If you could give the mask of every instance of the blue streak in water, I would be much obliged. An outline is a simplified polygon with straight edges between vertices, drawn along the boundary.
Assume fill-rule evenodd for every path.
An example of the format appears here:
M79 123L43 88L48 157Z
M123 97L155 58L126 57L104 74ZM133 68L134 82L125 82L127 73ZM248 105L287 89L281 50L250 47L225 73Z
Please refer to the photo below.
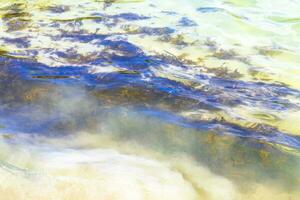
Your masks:
M212 13L216 12L223 11L223 9L215 7L201 7L196 10L202 13Z

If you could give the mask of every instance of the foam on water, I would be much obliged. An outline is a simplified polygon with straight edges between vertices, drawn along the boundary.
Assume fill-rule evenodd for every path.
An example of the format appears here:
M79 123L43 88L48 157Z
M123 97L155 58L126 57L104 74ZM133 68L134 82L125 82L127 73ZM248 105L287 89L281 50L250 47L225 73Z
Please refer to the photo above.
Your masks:
M241 193L232 182L213 173L185 154L175 154L168 156L133 143L124 142L120 143L113 139L106 136L97 136L85 133L81 133L76 136L58 139L36 138L37 144L32 138L22 135L13 139L16 143L12 146L6 143L1 143L1 187L0 191L1 199L92 199L199 199L217 200L221 198L226 200L241 199L286 199L296 197L294 192L285 193L267 185L253 184L250 189ZM91 145L93 142L94 149L74 149L75 146ZM30 139L31 145L27 144Z
M15 145L13 150L11 146L2 143L1 179L2 181L0 193L2 199L98 199L158 199L162 198L167 199L198 199L202 198L211 199L234 199L235 195L235 190L231 182L225 179L213 174L186 157L181 156L165 159L160 155L160 160L156 160L128 154L121 154L115 150L107 149L86 149L78 150L70 148L61 148L66 144L60 140L55 140L55 150L46 145L42 146L31 145L29 148L27 143L23 143L24 146ZM76 141L87 141L87 138L94 139L100 146L109 143L111 147L120 150L127 148L137 151L142 151L148 155L152 154L145 149L137 146L133 147L117 144L111 139L92 136L88 134L81 134L79 138L68 141L69 144L76 145ZM39 142L49 142L47 138L40 138ZM69 140L72 138L63 138Z

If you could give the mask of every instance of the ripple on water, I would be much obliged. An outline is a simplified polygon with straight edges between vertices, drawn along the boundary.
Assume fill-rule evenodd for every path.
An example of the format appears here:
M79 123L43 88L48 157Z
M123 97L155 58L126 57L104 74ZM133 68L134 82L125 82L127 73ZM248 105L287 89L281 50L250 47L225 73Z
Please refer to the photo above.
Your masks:
M299 126L295 121L299 120L300 98L298 75L299 6L293 1L285 0L280 2L241 0L213 1L178 1L174 12L174 1L111 1L42 1L4 1L0 9L0 23L4 25L0 32L0 128L1 132L0 171L1 177L0 196L12 199L142 199L273 199L295 199L299 193ZM132 188L129 192L123 189L128 187Z

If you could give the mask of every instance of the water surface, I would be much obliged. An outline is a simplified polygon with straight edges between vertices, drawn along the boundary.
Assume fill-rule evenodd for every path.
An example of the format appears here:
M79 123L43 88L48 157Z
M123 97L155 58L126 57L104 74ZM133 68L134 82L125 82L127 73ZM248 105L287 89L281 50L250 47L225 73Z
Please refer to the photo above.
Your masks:
M215 200L248 199L297 200L300 195L299 151L300 147L300 72L299 67L300 59L300 2L296 0L271 1L267 0L237 0L207 1L185 0L170 1L149 0L97 1L88 0L70 1L52 0L4 1L0 3L0 129L1 136L0 167L0 199L73 199L131 199L202 199Z

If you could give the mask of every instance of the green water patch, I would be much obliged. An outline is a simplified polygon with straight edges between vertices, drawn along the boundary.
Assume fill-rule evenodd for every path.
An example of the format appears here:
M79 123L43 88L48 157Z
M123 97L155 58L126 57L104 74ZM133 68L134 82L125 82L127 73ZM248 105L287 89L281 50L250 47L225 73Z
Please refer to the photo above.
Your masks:
M258 0L229 0L225 1L226 3L231 4L236 6L245 7L252 7L256 5L257 1Z
M277 121L280 119L278 117L272 114L260 113L256 113L254 114L253 115L253 116L259 119L266 121L274 121L272 122Z
M300 175L296 170L299 165L299 155L295 154L290 154L277 148L270 144L260 141L256 141L250 138L239 138L228 135L220 135L212 131L205 132L188 129L165 123L159 121L151 118L145 118L136 113L121 112L121 113L108 117L103 128L119 140L132 141L153 149L170 154L183 152L194 157L198 161L206 165L215 172L243 184L244 190L250 181L260 183L272 181L274 185L291 189L296 191Z
M253 78L255 80L265 81L269 81L273 79L271 77L270 74L267 73L262 71L263 70L249 69L249 73Z
M178 111L182 110L191 109L194 107L201 107L201 104L196 100L191 99L183 97L177 97L160 91L156 91L150 88L134 87L121 87L121 88L105 90L96 91L92 91L92 95L96 97L100 101L106 104L111 105L128 105L156 107L166 110L173 111ZM208 105L203 104L202 106L208 108Z
M20 4L22 3L18 4L13 4L4 8L2 8L2 13L0 14L0 18L4 21L8 32L24 30L30 26L31 20L32 15L27 11L27 8L25 4Z
M284 23L299 23L300 21L300 17L289 18L287 17L274 16L270 16L269 19L275 22Z
M0 101L3 105L12 106L25 105L28 103L36 102L38 100L42 101L40 100L47 94L49 94L49 91L51 87L48 85L40 84L38 85L32 82L28 81L22 79L20 74L16 73L12 73L9 69L10 68L2 67L0 71Z
M298 24L293 25L293 28L300 37L300 23L296 23Z
M86 17L78 17L74 18L58 19L52 19L53 21L58 22L77 22L85 20L100 20L104 18L100 16L88 16Z

